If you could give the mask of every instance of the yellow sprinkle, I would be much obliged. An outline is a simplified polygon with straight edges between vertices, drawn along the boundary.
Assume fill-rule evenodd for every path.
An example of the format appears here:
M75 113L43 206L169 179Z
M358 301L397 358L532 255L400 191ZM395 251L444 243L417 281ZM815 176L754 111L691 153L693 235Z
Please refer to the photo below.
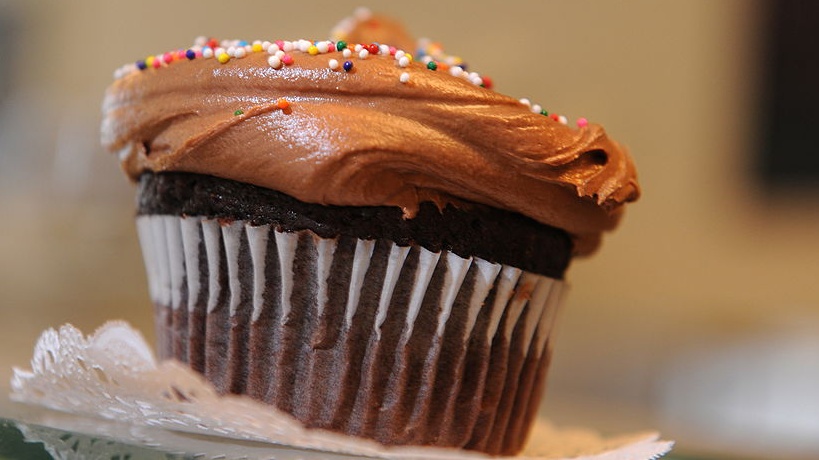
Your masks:
M261 43L254 43L252 46L252 51L256 52L260 52L263 51L263 48Z
M409 62L413 62L413 56L409 53L405 53L405 56L408 58Z
M221 53L217 58L219 62L223 64L227 63L230 59L230 56L226 53Z
M316 55L319 53L318 49L315 45L311 45L308 49L308 53L311 55Z
M145 60L146 65L149 67L151 67L152 66L155 59L155 56L148 56Z

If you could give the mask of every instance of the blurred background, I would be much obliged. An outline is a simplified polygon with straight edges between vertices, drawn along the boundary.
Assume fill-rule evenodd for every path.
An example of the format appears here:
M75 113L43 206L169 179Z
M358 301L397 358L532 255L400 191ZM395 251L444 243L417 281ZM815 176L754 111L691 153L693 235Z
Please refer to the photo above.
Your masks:
M651 428L678 442L677 453L725 458L819 458L819 146L810 138L817 130L818 43L819 13L810 1L767 2L744 0L660 2L654 0L564 1L449 1L417 0L366 5L403 19L412 33L437 40L482 74L492 77L498 91L537 102L549 111L598 122L632 151L645 194L595 256L576 262L570 269L571 292L563 314L543 414L557 424L589 426L608 434ZM0 0L0 364L1 416L20 410L5 399L12 365L26 367L40 330L70 322L89 333L108 319L127 319L152 339L151 309L133 223L133 188L119 171L118 162L99 147L100 102L115 68L144 56L191 44L196 35L250 39L327 38L333 24L363 4L359 1L307 2L121 1Z

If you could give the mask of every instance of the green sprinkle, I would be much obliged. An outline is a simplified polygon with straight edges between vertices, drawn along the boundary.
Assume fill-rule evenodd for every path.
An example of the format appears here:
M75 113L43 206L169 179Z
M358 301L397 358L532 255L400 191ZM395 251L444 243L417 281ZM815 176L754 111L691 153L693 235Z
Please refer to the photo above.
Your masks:
M547 111L544 109L543 108L540 112L541 115L547 116L549 115L548 111Z
M437 70L438 65L437 64L435 61L429 61L431 62L427 63L427 68L430 70Z
M241 110L237 110L234 112L234 116L238 116L243 114L244 113L243 110L239 109Z
M343 51L346 47L347 49L347 43L344 41L338 41L336 44L336 50L341 51Z

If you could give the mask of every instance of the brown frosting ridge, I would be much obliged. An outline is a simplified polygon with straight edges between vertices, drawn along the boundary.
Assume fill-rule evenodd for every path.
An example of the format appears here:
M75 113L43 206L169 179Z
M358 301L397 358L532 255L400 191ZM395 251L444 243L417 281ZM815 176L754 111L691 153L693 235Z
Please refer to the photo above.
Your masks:
M276 69L269 66L267 52L259 52L221 64L215 58L185 60L128 74L114 82L104 97L102 139L107 150L118 152L125 172L134 180L144 171L178 171L206 174L267 187L313 203L356 206L393 205L401 207L407 217L413 216L422 201L459 205L471 201L518 212L543 223L565 229L574 237L577 255L589 253L597 246L602 232L616 227L624 203L637 199L639 190L631 157L595 123L576 129L535 113L519 101L441 71L430 71L419 61L401 69L391 55L343 58L339 51L315 55L292 50L293 64ZM328 60L353 61L353 71L329 69ZM283 111L276 103L284 97L291 105ZM411 77L406 84L398 80L404 71Z

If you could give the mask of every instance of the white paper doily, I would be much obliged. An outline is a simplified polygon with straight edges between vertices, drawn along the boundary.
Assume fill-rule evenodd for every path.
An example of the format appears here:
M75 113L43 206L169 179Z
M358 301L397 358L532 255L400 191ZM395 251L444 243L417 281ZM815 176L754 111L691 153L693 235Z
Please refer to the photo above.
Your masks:
M197 435L217 436L231 440L218 445L240 444L241 458L265 458L265 443L310 450L315 453L324 452L385 459L421 459L462 460L490 458L482 454L460 450L418 447L385 447L377 443L321 430L308 429L292 417L247 397L230 395L221 396L198 374L176 362L170 361L157 362L150 347L139 332L125 322L113 321L104 325L88 337L71 325L45 331L36 344L30 370L15 368L11 383L13 400L78 415L104 418L133 426L155 427L170 431L163 441L136 435L131 440L148 445L163 442L176 449L195 449L188 444ZM646 460L659 458L671 449L673 442L658 440L658 433L643 433L606 439L587 429L557 429L546 422L538 421L523 454L509 459L555 460L560 459L589 460ZM229 452L223 452L224 458L233 458ZM309 458L323 458L312 453Z

